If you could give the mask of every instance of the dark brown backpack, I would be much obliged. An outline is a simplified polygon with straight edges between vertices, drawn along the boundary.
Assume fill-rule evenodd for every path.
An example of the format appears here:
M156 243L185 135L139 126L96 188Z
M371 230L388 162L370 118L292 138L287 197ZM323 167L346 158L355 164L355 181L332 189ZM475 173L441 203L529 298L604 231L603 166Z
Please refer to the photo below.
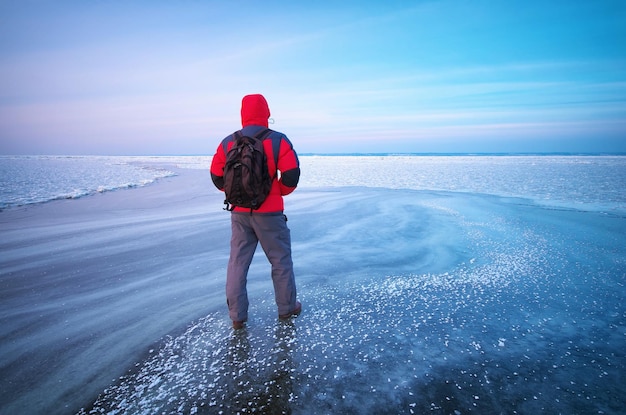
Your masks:
M270 135L272 131L267 128L252 137L244 135L240 131L234 132L234 144L227 153L224 171L224 186L226 210L232 211L236 207L248 208L252 211L258 209L265 200L270 191L274 177L269 176L267 160L263 144L264 139ZM277 159L275 150L275 160Z

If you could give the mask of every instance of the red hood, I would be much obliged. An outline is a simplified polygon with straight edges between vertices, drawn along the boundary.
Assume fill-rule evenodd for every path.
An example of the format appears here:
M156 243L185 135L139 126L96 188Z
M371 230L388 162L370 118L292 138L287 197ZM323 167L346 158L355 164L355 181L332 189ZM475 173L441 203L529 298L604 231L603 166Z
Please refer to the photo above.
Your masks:
M270 111L266 99L260 94L254 94L250 95L243 96L241 111L242 127L253 125L268 127L268 120L270 116Z

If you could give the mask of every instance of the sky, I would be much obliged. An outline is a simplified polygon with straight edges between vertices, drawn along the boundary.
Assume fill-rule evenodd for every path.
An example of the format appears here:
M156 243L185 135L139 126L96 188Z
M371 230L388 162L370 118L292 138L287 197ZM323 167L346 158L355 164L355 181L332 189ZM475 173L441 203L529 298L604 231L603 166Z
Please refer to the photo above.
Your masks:
M555 1L526 0L336 1L129 1L97 0L56 1L0 0L0 154L119 155L158 155L213 154L222 138L239 128L241 97L251 93L262 93L269 102L273 123L269 126L288 135L298 153L379 153L581 152L602 153L626 152L626 4L623 0Z

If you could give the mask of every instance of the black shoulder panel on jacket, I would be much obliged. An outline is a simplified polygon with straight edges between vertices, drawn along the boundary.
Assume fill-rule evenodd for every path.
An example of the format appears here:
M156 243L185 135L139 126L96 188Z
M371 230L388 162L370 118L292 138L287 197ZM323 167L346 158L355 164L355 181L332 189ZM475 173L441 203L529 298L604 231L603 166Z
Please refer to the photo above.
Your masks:
M281 174L281 178L282 184L288 187L297 187L299 181L300 173L300 168L295 168L284 172Z
M219 190L223 190L224 186L224 180L223 176L218 176L211 173L211 178L214 184Z

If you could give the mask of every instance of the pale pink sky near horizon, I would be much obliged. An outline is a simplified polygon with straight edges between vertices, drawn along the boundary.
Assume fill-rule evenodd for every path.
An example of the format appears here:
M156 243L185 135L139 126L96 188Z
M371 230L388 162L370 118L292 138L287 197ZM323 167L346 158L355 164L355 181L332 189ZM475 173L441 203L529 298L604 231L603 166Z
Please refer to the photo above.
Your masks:
M22 2L0 2L0 154L95 154L118 155L212 154L221 138L240 127L239 108L242 95L260 92L267 97L275 123L270 126L288 135L300 153L373 152L626 152L626 3L621 1L571 2L512 1L501 3L487 1L436 0L408 3L400 1L320 2L306 6L291 2L180 2Z

